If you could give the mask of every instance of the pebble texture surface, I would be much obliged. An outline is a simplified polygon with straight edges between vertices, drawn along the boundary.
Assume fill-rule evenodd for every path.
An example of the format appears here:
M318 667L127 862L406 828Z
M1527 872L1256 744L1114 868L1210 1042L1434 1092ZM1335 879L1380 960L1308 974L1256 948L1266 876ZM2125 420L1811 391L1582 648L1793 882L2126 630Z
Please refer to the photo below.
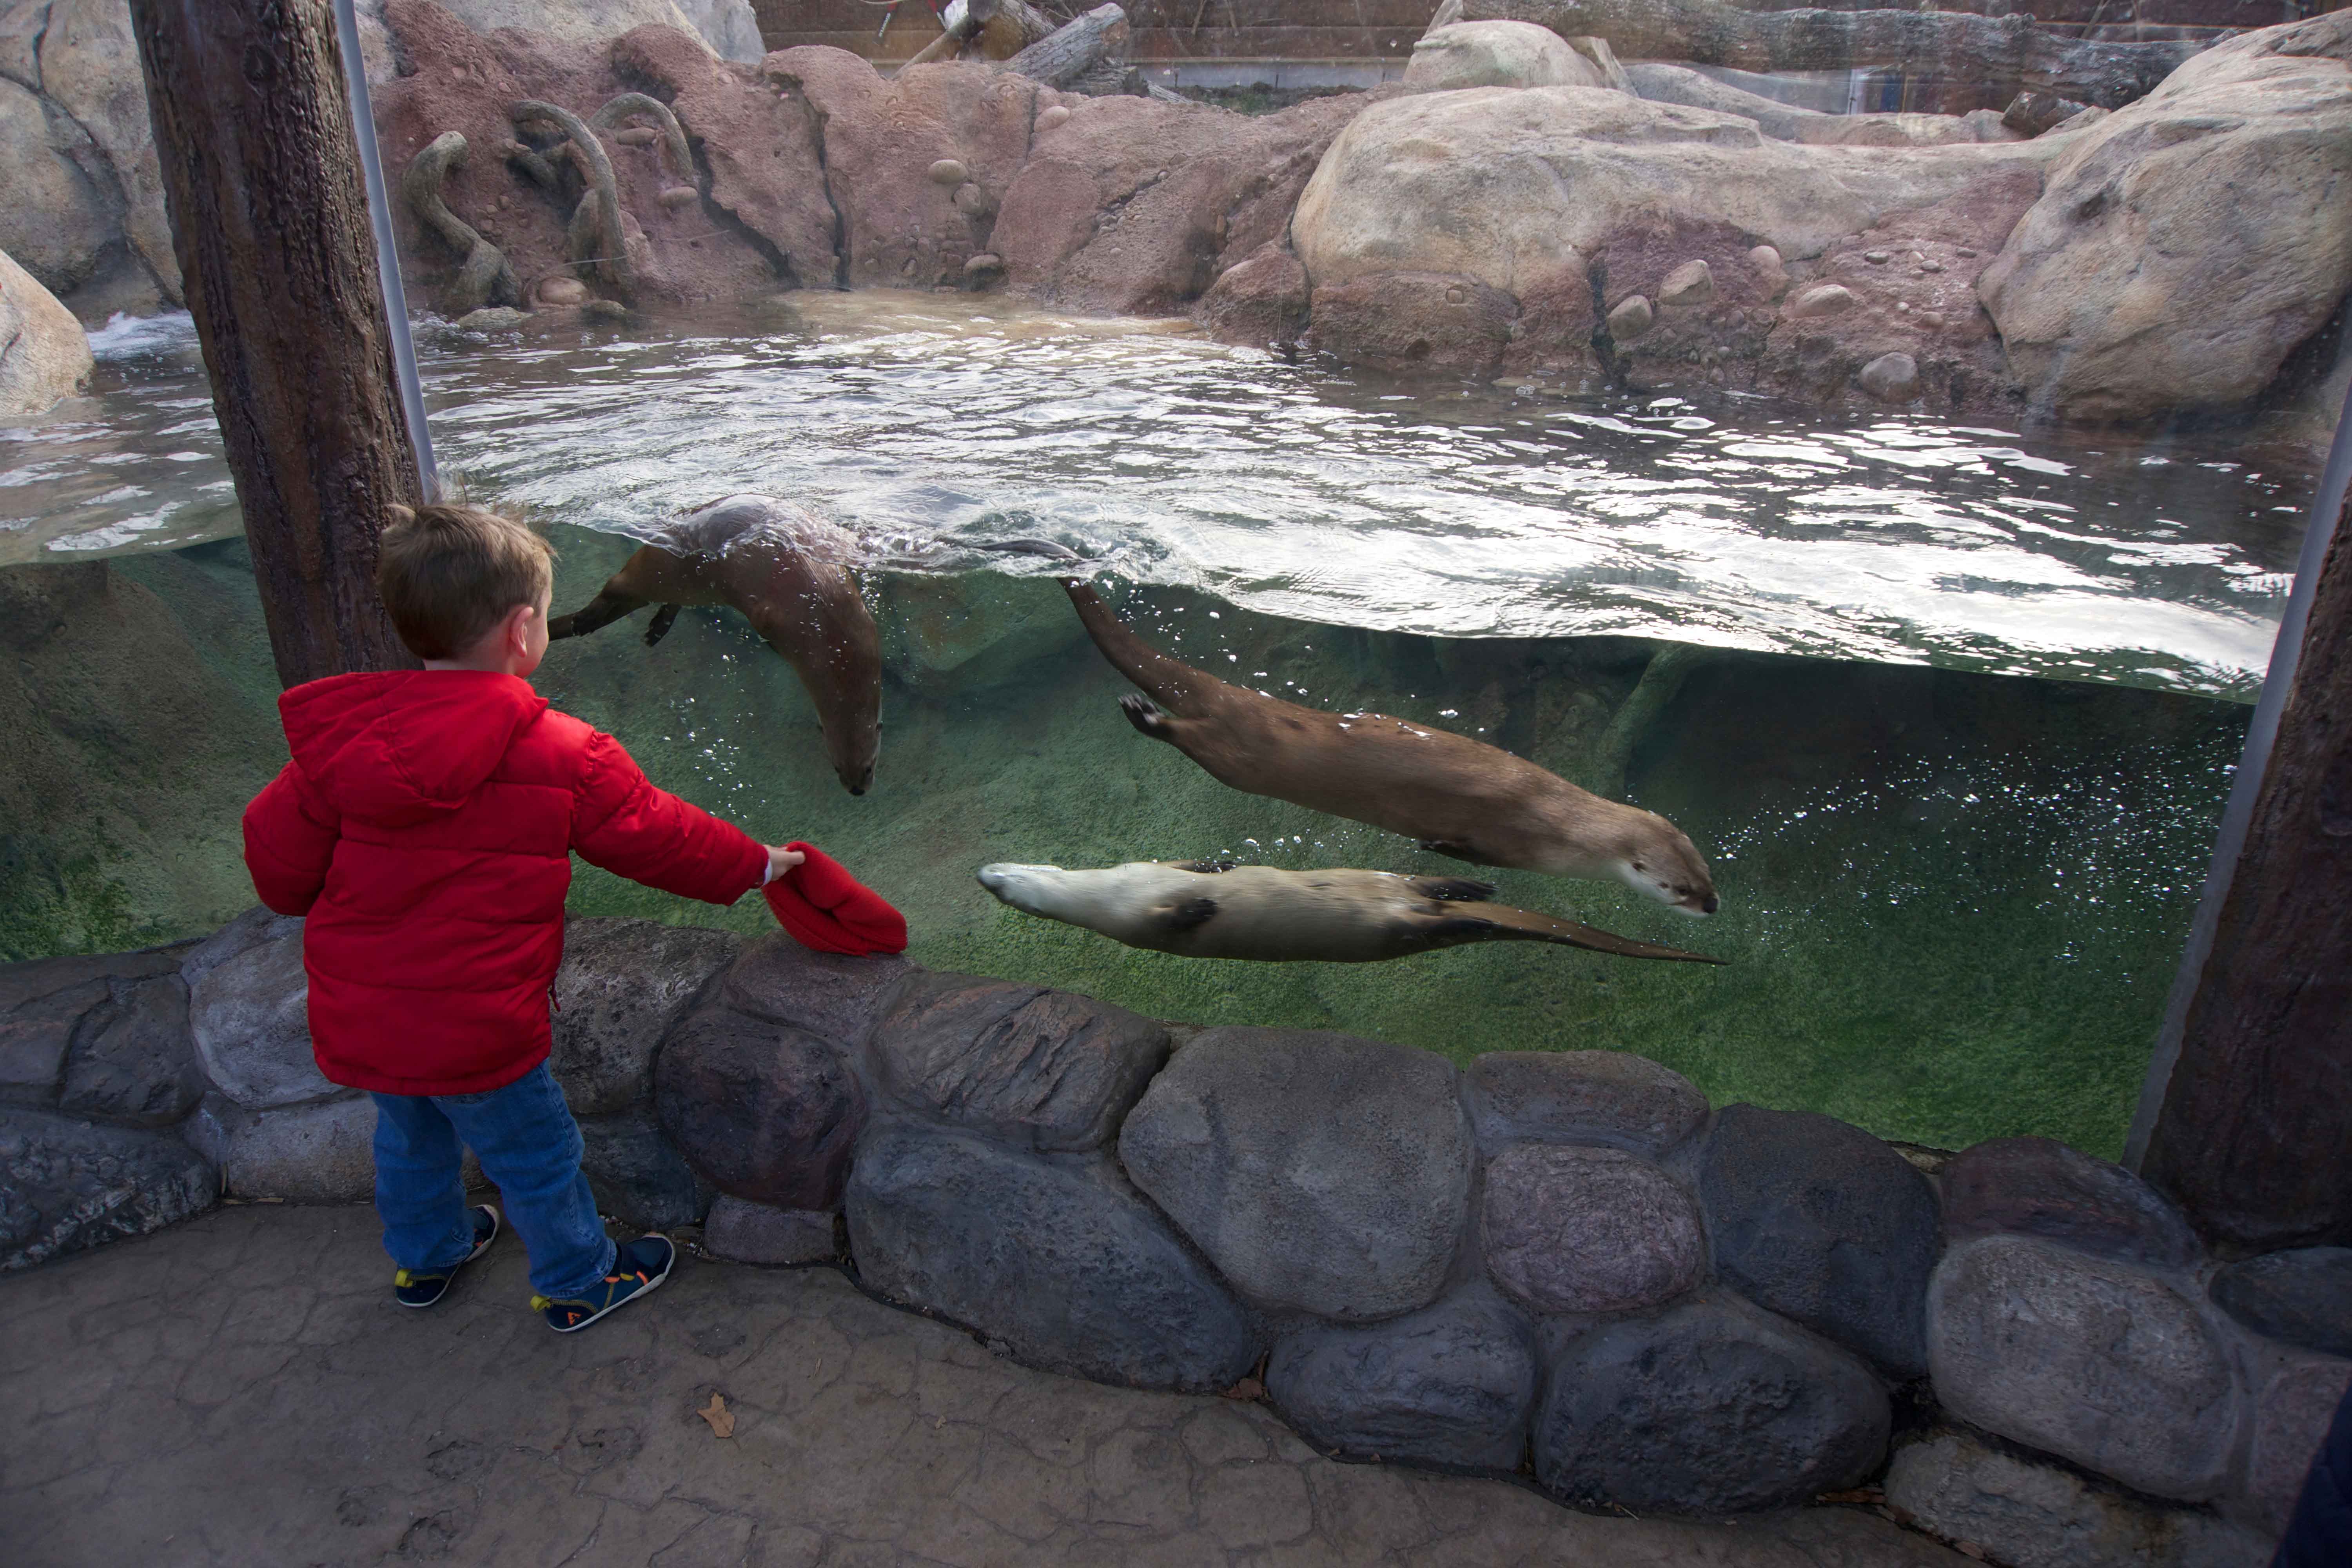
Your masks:
M1575 1514L1515 1485L1322 1459L1257 1404L1104 1387L1029 1371L990 1354L964 1333L867 1300L836 1272L682 1266L658 1295L578 1335L552 1335L529 1312L521 1249L506 1239L432 1312L396 1309L368 1212L252 1206L222 1211L165 1234L0 1283L0 1375L13 1415L0 1428L0 1501L13 1568L79 1568L94 1562L220 1568L277 1563L574 1564L576 1568L889 1568L910 1563L1064 1568L1302 1568L1588 1563L1642 1568L1965 1568L1965 1559L1860 1510L1820 1509L1728 1526ZM717 1394L737 1419L723 1441L695 1413Z
M214 1169L184 1142L166 1134L89 1125L68 1118L29 1110L0 1109L0 1269L17 1268L176 1223L211 1205L219 1192Z
M879 1084L911 1105L952 1123L1043 1150L1087 1150L1108 1143L1150 1078L1167 1059L1171 1038L1165 1026L1119 1008L1074 994L963 975L927 972L909 974L883 997L870 1039L869 1060Z
M1512 1298L1538 1312L1610 1312L1655 1306L1685 1292L1697 1283L1705 1260L1698 1207L1681 1185L1656 1165L1620 1150L1521 1144L1495 1158L1487 1166L1480 1231L1490 1277Z
M1309 1311L1338 1320L1382 1318L1427 1305L1441 1289L1467 1216L1471 1146L1450 1063L1429 1052L1326 1033L1224 1027L1205 1032L1174 1057L1124 1125L1118 1152L1132 1178L1243 1293L1261 1305Z
M1953 1415L1979 1427L2085 1466L2154 1496L2196 1501L2211 1496L2220 1486L2234 1434L2231 1374L2226 1353L2192 1301L2167 1282L2127 1267L2021 1237L1993 1236L1956 1249L1937 1270L1930 1306L1933 1375L1939 1400Z
M739 952L743 941L728 932L639 920L574 921L567 926L563 962L555 978L551 1068L575 1116L617 1112L651 1095L654 1055L666 1028Z
M1613 1321L1566 1340L1554 1353L1534 1427L1534 1461L1541 1482L1567 1499L1649 1511L1719 1515L1783 1507L1858 1482L1878 1464L1888 1438L1890 1415L1885 1393L1860 1361L1835 1347L1744 1308L1706 1300L1649 1317Z
M1277 1342L1269 1358L1265 1384L1276 1405L1310 1439L1338 1453L1507 1471L1516 1468L1525 1453L1528 1415L1537 1391L1538 1367L1529 1324L1487 1290L1472 1287L1417 1313L1368 1327L1322 1327L1301 1330Z

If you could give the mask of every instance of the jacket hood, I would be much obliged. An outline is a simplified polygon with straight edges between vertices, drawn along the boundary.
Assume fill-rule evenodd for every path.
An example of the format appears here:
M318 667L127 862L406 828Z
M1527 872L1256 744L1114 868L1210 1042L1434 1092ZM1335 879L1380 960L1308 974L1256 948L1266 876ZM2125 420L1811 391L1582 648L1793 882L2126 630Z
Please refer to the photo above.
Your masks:
M284 692L278 702L294 763L315 788L345 816L392 826L413 826L463 806L486 782L518 738L550 705L520 678L487 672L412 670L348 674L309 682Z

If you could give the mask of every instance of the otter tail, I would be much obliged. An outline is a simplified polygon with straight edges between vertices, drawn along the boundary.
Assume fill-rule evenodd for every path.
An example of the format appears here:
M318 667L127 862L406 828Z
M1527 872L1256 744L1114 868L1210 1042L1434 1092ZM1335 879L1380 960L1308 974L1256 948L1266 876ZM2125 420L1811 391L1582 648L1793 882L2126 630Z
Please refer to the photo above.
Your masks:
M592 633L643 606L649 601L628 595L617 593L608 586L580 610L551 619L547 627L551 641Z
M1088 635L1109 663L1151 699L1181 717L1199 695L1218 683L1212 677L1156 651L1120 622L1090 586L1073 577L1061 580Z
M1583 924L1529 910L1485 902L1453 904L1445 929L1482 927L1475 935L1465 930L1464 940L1522 940L1548 942L1633 958L1723 964L1729 961L1625 938Z

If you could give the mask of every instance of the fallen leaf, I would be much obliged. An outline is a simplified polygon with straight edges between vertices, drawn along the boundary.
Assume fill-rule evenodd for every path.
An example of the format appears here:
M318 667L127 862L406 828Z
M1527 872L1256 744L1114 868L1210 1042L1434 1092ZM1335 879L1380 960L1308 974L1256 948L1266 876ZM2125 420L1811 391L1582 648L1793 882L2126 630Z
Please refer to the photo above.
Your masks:
M715 1437L723 1439L731 1437L735 1427L735 1416L728 1408L723 1395L714 1391L707 1406L695 1411L709 1425Z
M1970 1542L1960 1541L1954 1542L1954 1549L1963 1555L1974 1560L1982 1561L1987 1556L1984 1549Z
M1256 1377L1244 1377L1230 1388L1222 1392L1221 1396L1231 1399L1245 1401L1262 1400L1265 1395L1265 1385Z

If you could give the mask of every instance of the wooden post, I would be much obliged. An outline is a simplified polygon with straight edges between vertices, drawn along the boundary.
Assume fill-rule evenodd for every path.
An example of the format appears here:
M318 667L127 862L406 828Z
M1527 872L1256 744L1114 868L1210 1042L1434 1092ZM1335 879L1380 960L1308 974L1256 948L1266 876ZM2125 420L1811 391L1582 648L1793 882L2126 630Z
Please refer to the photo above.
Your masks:
M414 666L385 616L373 582L379 532L389 505L417 503L416 462L401 405L333 16L327 0L131 0L176 252L211 383L279 676L289 685L334 673Z
M2126 1156L2227 1253L2352 1242L2352 516L2347 516L2346 469L2352 467L2352 398L2326 474L2263 709L2258 710L2208 888Z

